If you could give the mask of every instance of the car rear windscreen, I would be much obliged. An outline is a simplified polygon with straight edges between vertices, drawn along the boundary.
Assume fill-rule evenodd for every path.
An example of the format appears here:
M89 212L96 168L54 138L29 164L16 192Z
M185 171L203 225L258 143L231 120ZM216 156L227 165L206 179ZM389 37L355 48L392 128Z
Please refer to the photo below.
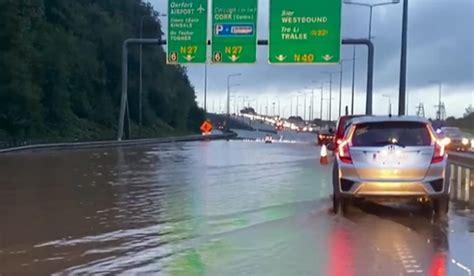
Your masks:
M428 129L425 123L415 122L374 122L372 123L363 123L357 125L352 138L352 146L359 147L374 147L392 144L403 146L427 146L431 145L431 137Z

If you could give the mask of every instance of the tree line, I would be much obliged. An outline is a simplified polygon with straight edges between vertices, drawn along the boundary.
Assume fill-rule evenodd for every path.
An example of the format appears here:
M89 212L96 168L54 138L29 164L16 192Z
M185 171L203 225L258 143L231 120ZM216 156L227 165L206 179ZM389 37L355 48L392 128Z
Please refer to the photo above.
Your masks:
M17 139L66 138L83 139L108 139L113 137L116 131L120 100L122 42L127 38L140 36L140 21L143 20L143 37L154 38L162 35L159 13L150 5L139 0L0 0L0 140ZM166 54L161 46L143 46L143 136L156 136L197 131L205 113L197 107L194 90L187 76L186 67L166 65ZM132 47L129 56L129 111L132 127L136 131L139 114L138 80L139 58L138 47Z

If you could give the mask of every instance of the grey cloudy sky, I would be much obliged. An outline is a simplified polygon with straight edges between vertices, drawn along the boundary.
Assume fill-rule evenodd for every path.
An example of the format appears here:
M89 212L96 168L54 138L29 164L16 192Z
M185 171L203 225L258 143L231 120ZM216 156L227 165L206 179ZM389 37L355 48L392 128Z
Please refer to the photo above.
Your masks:
M474 0L410 0L409 7L408 60L407 69L408 112L413 115L416 110L415 106L423 101L427 116L435 117L435 106L438 101L438 87L429 81L441 81L443 85L443 101L448 115L461 116L468 105L474 103ZM309 92L313 81L329 82L329 77L320 72L338 70L340 65L268 65L267 60L268 47L259 47L256 65L208 65L208 110L218 111L219 101L223 111L226 92L226 76L232 73L243 73L233 81L241 85L233 89L240 105L244 97L257 101L262 110L266 102L278 102L277 96L280 100L283 115L289 115L291 98L293 98L293 113L295 113L296 92L300 91ZM372 33L375 49L374 90L374 114L387 114L388 100L382 94L392 95L393 110L397 111L400 56L400 48L402 4L375 7L373 12ZM343 4L343 38L364 38L368 37L369 8ZM361 45L357 50L355 111L361 114L365 109L365 99L367 50ZM190 65L188 69L190 79L195 87L200 105L203 103L204 65ZM259 0L259 15L258 35L259 39L268 39L268 20L269 0ZM343 63L343 106L350 104L352 72L351 60ZM337 115L338 109L339 77L333 83L333 118ZM167 13L167 0L150 0L154 7L161 13ZM343 46L342 53L344 59L352 58L352 46ZM315 116L319 117L320 91L315 91ZM378 3L387 1L363 0L359 1L366 3ZM324 89L324 97L328 98L329 89L327 84ZM166 20L163 21L165 36L167 32ZM325 106L322 114L328 114Z

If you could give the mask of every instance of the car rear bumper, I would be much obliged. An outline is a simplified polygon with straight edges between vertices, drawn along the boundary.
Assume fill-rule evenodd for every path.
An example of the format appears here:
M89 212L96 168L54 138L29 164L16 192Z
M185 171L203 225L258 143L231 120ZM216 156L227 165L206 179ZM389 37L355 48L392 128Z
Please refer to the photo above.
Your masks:
M343 167L339 169L339 176L338 181L340 194L344 196L361 197L429 197L433 198L447 195L449 192L449 181L447 175L449 175L446 171L446 161L438 164L432 164L428 170L424 172L424 177L417 179L415 174L411 175L411 169L402 170L400 175L394 175L382 173L379 177L374 177L378 174L375 174L373 179L361 179L352 165L347 165L339 164ZM385 178L387 175L395 177L405 176L404 177L412 178L412 180L394 178L390 179Z
M340 194L342 195L360 197L367 197L388 196L392 197L397 196L406 196L415 197L428 196L432 197L445 195L445 187L444 179L440 179L429 182L353 182L345 179L341 179L340 184Z
M465 145L461 143L450 143L447 147L446 146L447 150L469 150L470 146L469 144Z

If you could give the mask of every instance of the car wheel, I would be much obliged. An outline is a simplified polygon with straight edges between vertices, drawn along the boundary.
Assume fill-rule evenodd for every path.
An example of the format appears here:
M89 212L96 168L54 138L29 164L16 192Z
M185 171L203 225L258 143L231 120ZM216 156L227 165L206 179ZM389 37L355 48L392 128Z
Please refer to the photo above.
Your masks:
M333 210L334 214L339 214L346 215L348 212L350 203L350 199L341 197L336 195L333 195Z
M333 210L334 214L339 214L339 213L344 215L347 214L350 200L347 198L345 198L340 195L339 186L339 178L338 171L337 162L335 162L333 168L333 194L332 198L333 204Z
M445 196L447 197L442 197L434 200L433 203L434 211L435 215L439 218L443 218L447 216L449 209L449 197Z

